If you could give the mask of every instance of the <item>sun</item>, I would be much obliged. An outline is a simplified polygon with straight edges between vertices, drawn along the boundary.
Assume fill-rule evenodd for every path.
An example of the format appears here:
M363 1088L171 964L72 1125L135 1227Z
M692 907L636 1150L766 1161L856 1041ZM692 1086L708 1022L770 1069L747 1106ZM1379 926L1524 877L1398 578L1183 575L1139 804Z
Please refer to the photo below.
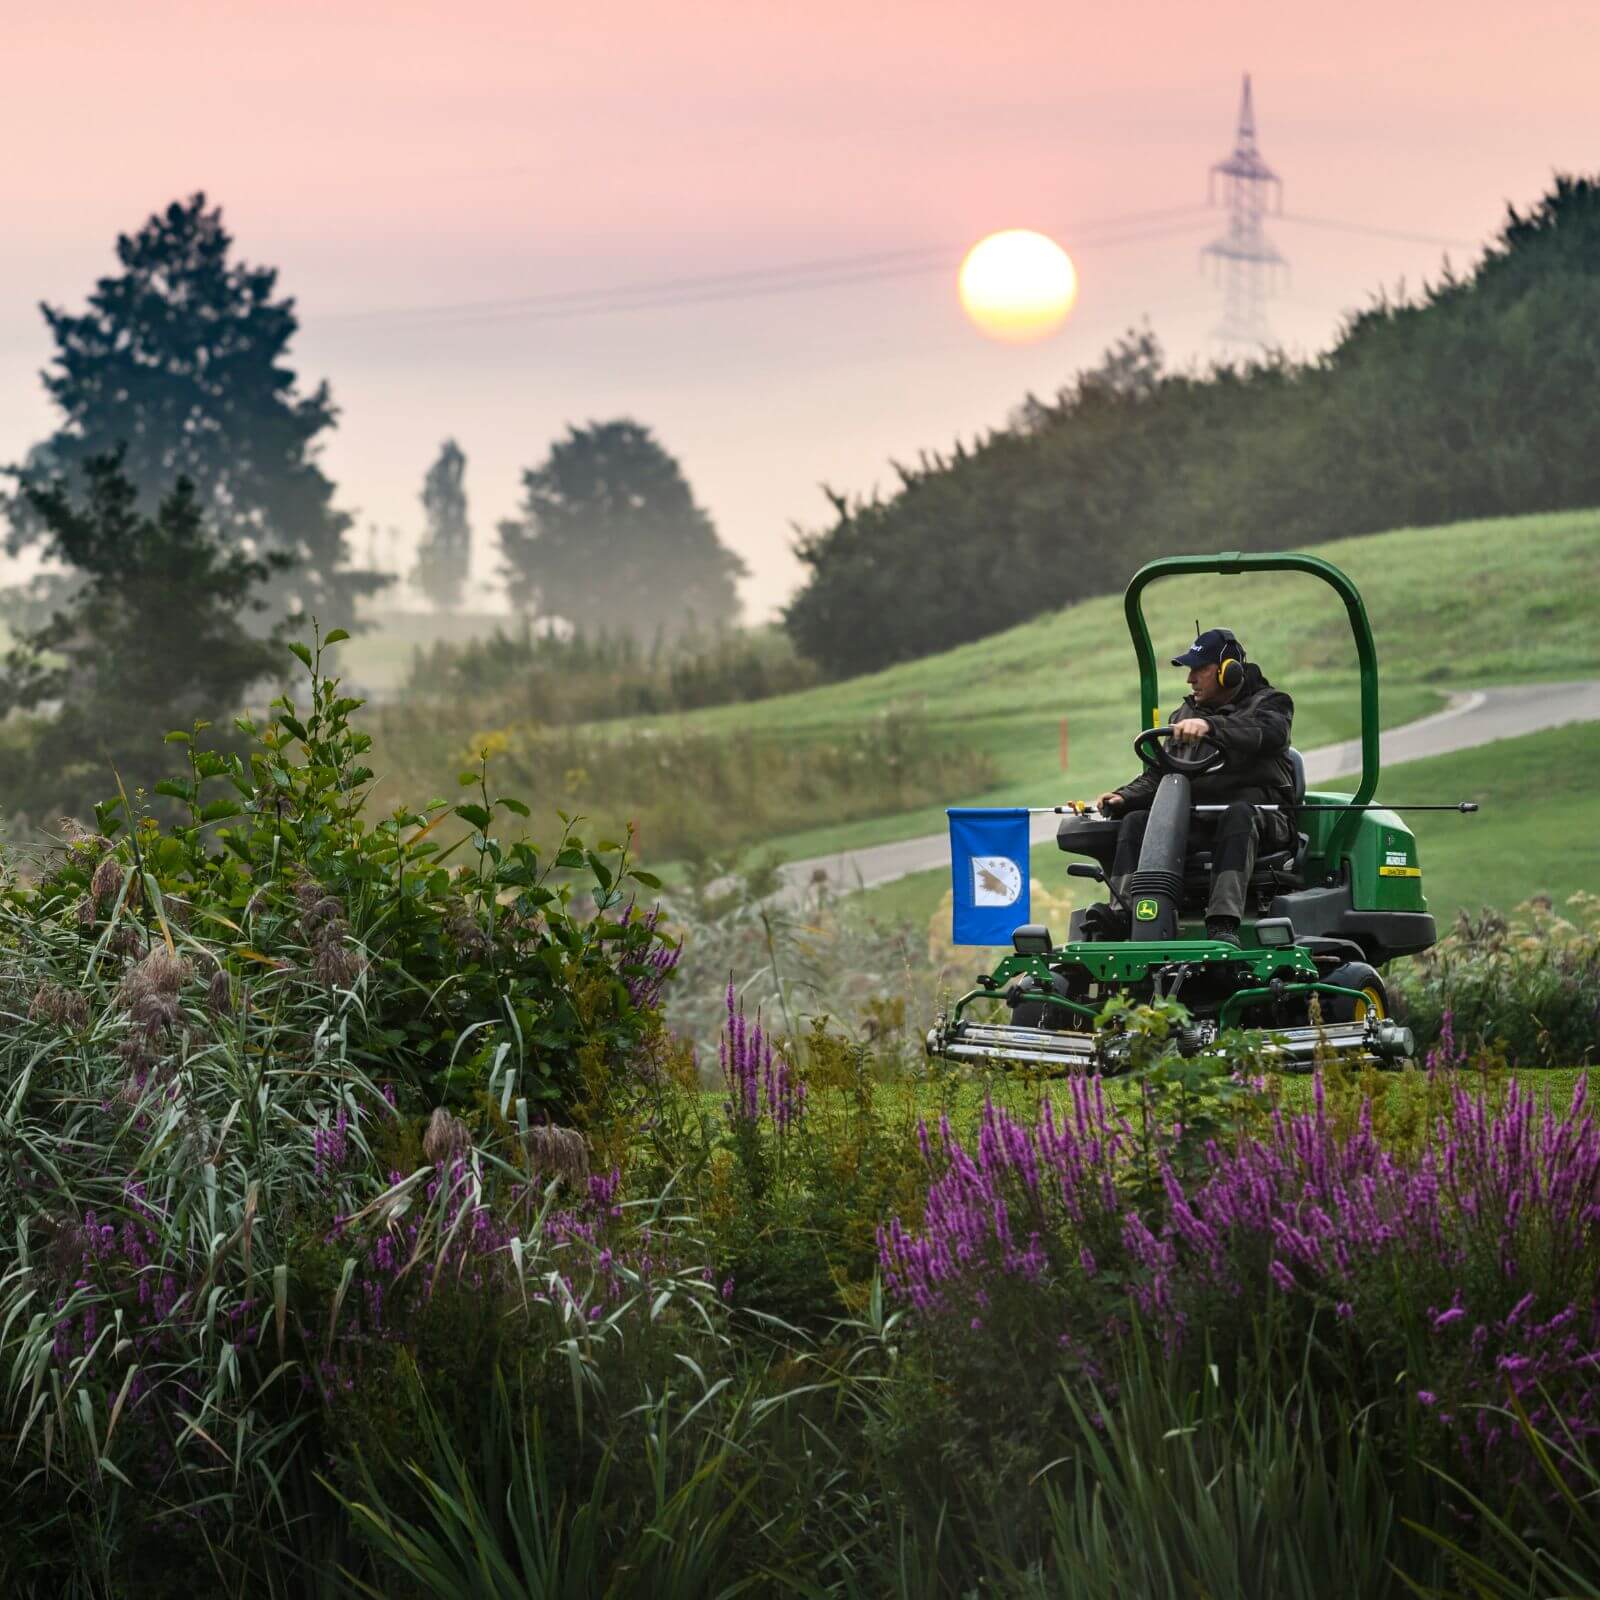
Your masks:
M974 324L987 335L1009 343L1028 343L1048 337L1063 325L1075 302L1078 284L1076 271L1068 254L1050 238L1032 230L1014 229L990 234L971 249L962 264L958 281L961 303Z

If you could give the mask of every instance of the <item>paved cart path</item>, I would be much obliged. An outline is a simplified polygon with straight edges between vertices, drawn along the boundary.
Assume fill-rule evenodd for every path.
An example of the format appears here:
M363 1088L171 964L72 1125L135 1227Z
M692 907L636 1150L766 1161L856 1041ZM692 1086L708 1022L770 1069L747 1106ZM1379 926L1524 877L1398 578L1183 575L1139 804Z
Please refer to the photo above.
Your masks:
M1519 685L1457 693L1444 709L1418 721L1382 732L1380 749L1383 766L1439 755L1575 722L1600 721L1600 680ZM837 891L879 885L916 872L949 865L948 836L940 833L793 862L782 868L782 877L790 889L815 881L821 873ZM1360 741L1354 740L1304 753L1308 783L1315 786L1360 769ZM1047 814L1032 818L1032 844L1053 841L1059 817ZM1419 797L1448 801L1455 796Z

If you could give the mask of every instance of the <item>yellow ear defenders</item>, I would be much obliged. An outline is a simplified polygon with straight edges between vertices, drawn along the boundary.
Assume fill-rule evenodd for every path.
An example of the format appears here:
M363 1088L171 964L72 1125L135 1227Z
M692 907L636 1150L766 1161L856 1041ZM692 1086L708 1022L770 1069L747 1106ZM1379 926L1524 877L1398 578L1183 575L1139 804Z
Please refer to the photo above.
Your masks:
M1223 629L1224 641L1218 663L1218 687L1224 690L1230 690L1243 682L1244 650L1231 631Z

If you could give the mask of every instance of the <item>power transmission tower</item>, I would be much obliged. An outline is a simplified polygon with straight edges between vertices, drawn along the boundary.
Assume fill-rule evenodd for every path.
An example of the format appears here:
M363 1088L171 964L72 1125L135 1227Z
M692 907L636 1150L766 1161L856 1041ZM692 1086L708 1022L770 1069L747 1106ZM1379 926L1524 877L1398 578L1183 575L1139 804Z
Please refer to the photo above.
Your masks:
M1250 77L1244 75L1235 146L1229 157L1209 168L1208 203L1216 204L1219 178L1228 215L1227 230L1201 252L1214 263L1215 278L1224 289L1223 317L1213 336L1225 343L1261 348L1275 343L1265 315L1265 302L1281 273L1287 274L1287 262L1268 238L1261 222L1271 200L1273 212L1282 213L1282 180L1263 160L1258 150Z

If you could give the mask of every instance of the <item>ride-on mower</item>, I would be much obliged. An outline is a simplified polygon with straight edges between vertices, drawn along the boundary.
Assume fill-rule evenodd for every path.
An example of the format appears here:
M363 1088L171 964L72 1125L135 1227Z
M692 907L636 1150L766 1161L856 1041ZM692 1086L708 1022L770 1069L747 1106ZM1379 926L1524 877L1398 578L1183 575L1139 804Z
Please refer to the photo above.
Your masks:
M1125 611L1139 665L1143 727L1132 746L1144 765L1160 773L1137 867L1122 897L1133 938L1087 938L1083 911L1074 911L1064 946L1040 923L1015 927L1012 953L937 1020L926 1041L930 1056L1115 1071L1123 1054L1117 1035L1097 1031L1096 1019L1110 997L1178 999L1189 1014L1178 1047L1193 1055L1231 1027L1266 1030L1268 1052L1284 1067L1309 1067L1320 1050L1394 1065L1412 1054L1411 1032L1390 1019L1382 968L1390 959L1428 949L1436 940L1435 920L1426 910L1415 838L1395 810L1372 802L1379 778L1379 687L1373 636L1359 593L1348 576L1327 561L1295 552L1159 558L1139 570L1126 590ZM1192 778L1226 770L1227 753L1211 740L1176 741L1158 708L1155 657L1142 608L1142 592L1158 577L1206 573L1233 574L1283 570L1310 573L1330 584L1343 600L1356 641L1361 685L1361 779L1355 794L1306 792L1303 761L1290 750L1295 777L1288 847L1257 856L1237 945L1204 937L1211 865L1208 853L1189 853ZM1108 883L1120 820L1076 805L1050 808L1063 814L1056 838L1061 850L1091 859L1067 867L1068 875ZM1008 1021L968 1020L968 1010L985 1002L1010 1008ZM1477 810L1466 803L1402 809Z

